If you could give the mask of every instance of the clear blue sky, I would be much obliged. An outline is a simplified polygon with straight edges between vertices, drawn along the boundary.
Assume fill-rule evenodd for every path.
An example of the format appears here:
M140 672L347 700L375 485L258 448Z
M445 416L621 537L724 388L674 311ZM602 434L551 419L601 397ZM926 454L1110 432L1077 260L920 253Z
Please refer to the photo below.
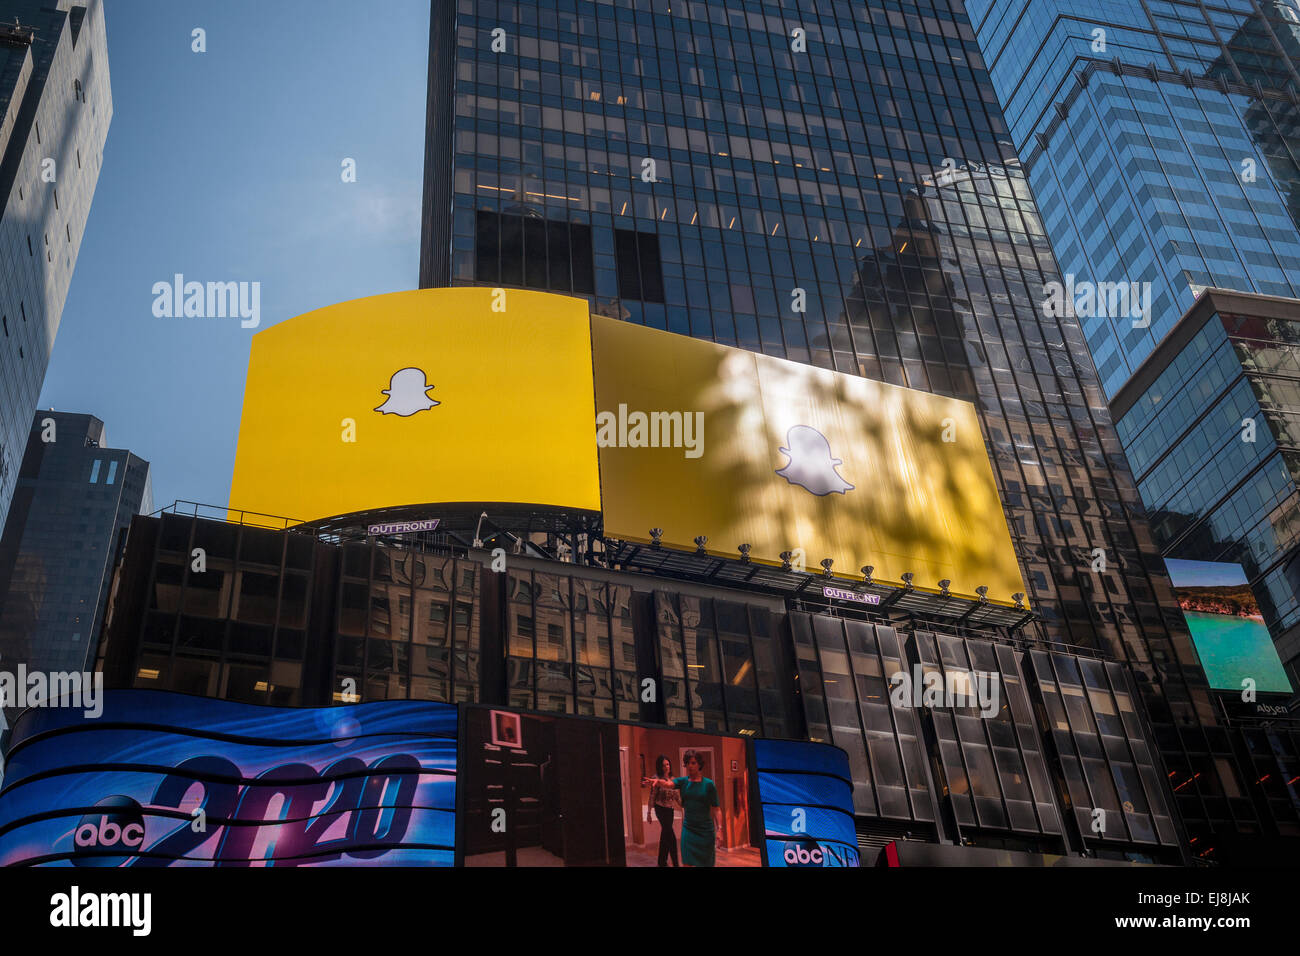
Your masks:
M1209 587L1247 584L1247 579L1241 566L1237 564L1165 558L1165 562L1170 576L1172 585L1176 588L1185 587Z
M114 108L102 169L39 407L90 413L105 421L110 446L129 449L151 462L157 506L179 499L224 505L228 497L252 330L236 319L154 318L152 285L180 273L196 281L260 281L262 328L336 301L417 287L429 0L387 0L373 4L327 0L229 0L194 5L146 0L107 0L105 12ZM357 160L357 183L344 184L340 175L344 157ZM191 52L191 30L206 29L207 53Z

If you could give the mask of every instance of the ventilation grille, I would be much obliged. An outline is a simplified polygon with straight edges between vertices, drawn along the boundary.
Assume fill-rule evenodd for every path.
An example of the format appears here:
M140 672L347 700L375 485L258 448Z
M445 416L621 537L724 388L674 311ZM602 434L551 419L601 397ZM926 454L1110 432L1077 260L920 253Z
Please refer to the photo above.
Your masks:
M885 846L891 842L907 840L935 843L937 839L934 828L923 824L911 823L907 824L855 817L855 825L858 847L864 858L864 863L872 859Z

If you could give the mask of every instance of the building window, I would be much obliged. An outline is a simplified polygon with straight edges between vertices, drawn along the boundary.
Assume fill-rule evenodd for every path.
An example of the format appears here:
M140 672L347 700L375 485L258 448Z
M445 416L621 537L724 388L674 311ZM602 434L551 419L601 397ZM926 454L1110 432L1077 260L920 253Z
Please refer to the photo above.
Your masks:
M89 480L91 484L97 483L101 462L98 458L93 462Z
M504 214L481 210L476 215L475 281L559 292L594 294L594 265L590 225L545 219L539 216Z
M617 229L615 233L615 247L620 298L656 303L664 303L664 292L658 238L656 234Z
M110 461L108 471L105 482L108 485L113 485L118 466L118 462L114 461Z

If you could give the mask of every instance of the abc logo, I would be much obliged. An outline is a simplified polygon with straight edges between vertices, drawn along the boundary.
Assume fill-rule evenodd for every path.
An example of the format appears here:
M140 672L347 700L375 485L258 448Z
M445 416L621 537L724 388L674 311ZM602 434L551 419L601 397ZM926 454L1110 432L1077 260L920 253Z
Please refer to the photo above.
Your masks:
M73 833L73 843L81 856L72 862L82 866L117 866L127 856L132 855L142 847L146 835L142 809L136 801L126 796L114 796L98 801L93 812L81 818ZM108 855L102 851L118 851L118 855Z
M786 843L782 857L787 867L819 867L824 866L824 852L816 843L806 846L800 843Z

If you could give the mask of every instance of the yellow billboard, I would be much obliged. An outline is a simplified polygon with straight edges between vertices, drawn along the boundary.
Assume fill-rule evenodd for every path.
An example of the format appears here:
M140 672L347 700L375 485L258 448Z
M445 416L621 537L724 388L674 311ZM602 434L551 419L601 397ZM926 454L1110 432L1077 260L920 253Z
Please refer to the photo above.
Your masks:
M490 289L462 288L389 294L340 303L286 321L258 332L253 338L229 507L308 521L379 508L453 502L518 502L597 512L600 507L596 449L592 437L592 376L588 308L583 299L514 290L495 297Z
M696 536L705 536L707 552L737 559L740 544L751 545L750 559L776 565L785 551L815 574L828 557L835 575L860 578L859 567L874 565L874 579L898 584L911 571L916 587L935 590L940 580L950 580L952 593L974 597L976 586L987 586L989 599L1008 604L1024 587L973 404L608 319L593 315L592 326L604 531L611 538L648 543L650 528L661 528L664 546L693 550Z
M749 544L751 560L776 565L787 551L812 574L827 557L836 576L860 579L859 567L870 564L881 582L898 583L911 571L917 588L933 590L946 578L953 594L970 597L987 585L989 599L1004 604L1024 589L974 405L589 314L586 300L531 291L457 288L397 293L340 303L270 327L254 335L229 508L309 522L381 509L453 504L524 504L601 514L606 537L648 543L651 528L661 528L663 545L693 551L702 535L711 554L737 559L740 544Z

